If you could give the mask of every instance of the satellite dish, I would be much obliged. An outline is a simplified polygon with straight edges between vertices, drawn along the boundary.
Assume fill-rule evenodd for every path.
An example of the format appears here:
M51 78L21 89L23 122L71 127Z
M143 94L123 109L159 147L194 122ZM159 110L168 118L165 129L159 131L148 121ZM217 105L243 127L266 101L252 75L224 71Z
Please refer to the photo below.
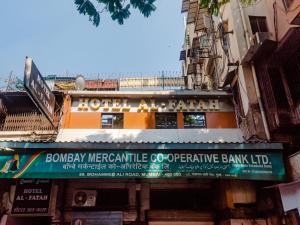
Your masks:
M82 75L78 75L76 78L75 83L75 89L78 90L84 90L85 86L85 80L83 76Z

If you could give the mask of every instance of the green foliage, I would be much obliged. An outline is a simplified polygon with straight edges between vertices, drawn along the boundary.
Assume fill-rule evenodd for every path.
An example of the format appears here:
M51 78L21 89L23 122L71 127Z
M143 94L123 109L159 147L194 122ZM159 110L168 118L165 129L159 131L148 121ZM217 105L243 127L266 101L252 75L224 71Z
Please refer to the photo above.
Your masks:
M88 0L75 0L75 4L77 5L77 10L78 10L80 14L88 15L89 16L89 20L92 21L95 26L98 26L100 22L100 16L99 12L98 12L93 4Z
M231 1L229 0L199 0L199 4L204 8L208 8L209 13L212 14L217 15L219 11L221 6ZM256 2L256 0L241 0L239 1L243 4L249 5L252 4Z
M156 0L92 0L74 0L77 7L78 13L86 15L90 18L89 19L95 26L99 26L100 20L100 14L105 11L110 13L112 19L117 21L119 24L123 24L125 19L128 19L130 15L130 8L132 7L139 10L142 14L146 17L150 16L151 14L156 8L154 4ZM102 10L96 9L102 7Z
M15 88L18 90L25 90L24 87L24 83L22 79L21 81L21 79L17 77L16 80L15 84Z
M78 13L86 15L90 18L89 19L95 26L99 26L100 22L100 14L103 12L108 12L113 20L118 22L119 24L123 24L125 19L128 19L130 15L130 8L138 9L145 17L149 17L156 8L154 4L156 0L74 0L77 7ZM208 8L209 13L217 15L221 6L231 1L229 0L199 0L199 4L203 7ZM239 0L244 4L252 4L257 0ZM172 0L168 0L171 4Z

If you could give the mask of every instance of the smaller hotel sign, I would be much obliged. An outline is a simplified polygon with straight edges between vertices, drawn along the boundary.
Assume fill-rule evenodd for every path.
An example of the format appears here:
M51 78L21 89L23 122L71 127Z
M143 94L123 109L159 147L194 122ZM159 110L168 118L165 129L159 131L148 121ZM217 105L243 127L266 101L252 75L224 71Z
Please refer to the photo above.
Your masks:
M11 212L12 215L36 215L45 216L49 215L49 209L51 193L51 189L52 185L49 180L21 180L17 183L16 187L14 199Z

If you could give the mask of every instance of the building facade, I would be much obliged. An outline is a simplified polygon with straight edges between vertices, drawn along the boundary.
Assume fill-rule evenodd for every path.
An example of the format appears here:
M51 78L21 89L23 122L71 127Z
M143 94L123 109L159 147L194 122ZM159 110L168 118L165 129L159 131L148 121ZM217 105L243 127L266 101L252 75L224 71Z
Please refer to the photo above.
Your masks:
M61 99L57 107L59 129L49 134L41 132L43 122L33 129L27 127L26 132L21 125L11 131L1 131L1 150L0 158L1 174L1 224L17 225L38 224L169 224L250 224L253 219L259 224L265 224L276 217L276 203L272 201L272 192L263 188L277 183L284 178L285 172L282 161L282 145L277 143L247 142L238 127L231 94L223 91L200 92L196 91L161 91L127 92L69 91L64 93L56 93L57 99ZM11 99L22 103L31 100L23 93L7 93L2 98L6 112L3 116L3 125L8 129L8 118L15 117L11 124L18 123L27 116L12 112ZM260 195L270 195L269 201L259 200ZM26 117L27 124L32 118ZM19 112L23 110L20 104Z
M192 76L209 77L214 80L215 88L230 89L234 96L235 109L238 119L238 125L243 131L244 136L249 140L264 140L272 142L283 142L285 147L284 153L287 159L285 163L289 173L287 181L291 186L287 195L289 184L274 186L278 193L279 202L281 202L281 214L283 218L291 212L286 218L286 223L299 224L299 203L289 203L288 198L299 199L299 178L294 175L299 170L297 158L300 146L299 141L300 128L298 119L299 97L299 87L298 83L300 78L299 65L299 30L300 1L296 0L290 1L285 0L265 1L257 1L249 5L243 5L239 0L232 0L220 8L218 15L211 16L194 1L183 1L182 11L187 13L187 23L186 36L193 36L193 44L187 48L191 52L200 51L200 57L192 54L187 54L181 58L185 69L187 64L200 69L190 72ZM199 17L203 19L202 27L197 25L199 21ZM185 76L189 76L188 70L183 70ZM198 57L202 61L194 60Z

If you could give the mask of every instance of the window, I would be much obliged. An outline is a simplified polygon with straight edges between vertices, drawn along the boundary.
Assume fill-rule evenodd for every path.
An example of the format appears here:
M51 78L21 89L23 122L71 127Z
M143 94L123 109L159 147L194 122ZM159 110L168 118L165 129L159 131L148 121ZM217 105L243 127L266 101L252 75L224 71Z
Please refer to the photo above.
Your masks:
M156 113L155 117L156 119L156 128L159 129L176 129L177 127L177 113Z
M102 128L107 129L122 129L123 127L123 114L119 114L115 113L117 114L102 114Z
M285 78L287 81L290 93L294 104L297 105L300 103L300 47L289 59L286 63L284 63L283 67L285 75Z
M204 128L206 127L205 118L205 114L203 113L184 113L184 128Z
M285 91L284 85L283 82L279 68L275 67L268 67L268 71L270 78L271 83L274 94L276 105L278 108L282 108L285 109L289 107L287 96L287 94Z
M250 23L252 32L254 34L258 32L268 32L267 24L266 19L266 17L262 16L249 16Z

